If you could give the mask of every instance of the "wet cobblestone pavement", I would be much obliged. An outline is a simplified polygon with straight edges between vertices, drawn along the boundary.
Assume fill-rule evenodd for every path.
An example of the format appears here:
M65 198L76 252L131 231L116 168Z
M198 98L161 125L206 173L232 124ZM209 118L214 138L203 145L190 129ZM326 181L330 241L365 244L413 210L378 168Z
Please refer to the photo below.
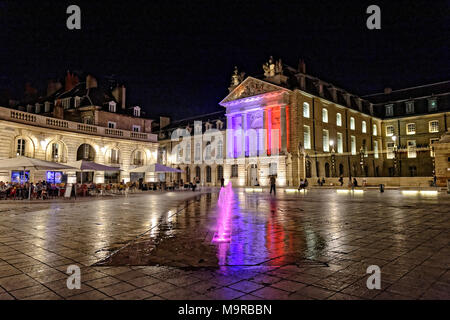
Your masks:
M245 193L243 189L235 189L233 194L219 207L217 189L209 193L175 192L163 194L145 194L75 203L7 204L0 202L0 299L302 299L450 299L450 217L449 212L450 196L442 193L438 195L404 195L400 190L390 190L382 194L372 189L362 194L340 194L331 189L313 189L304 194L286 194L280 189L276 198L264 193ZM366 268L377 264L381 269L381 290L368 290ZM69 290L66 285L68 265L81 266L81 289Z

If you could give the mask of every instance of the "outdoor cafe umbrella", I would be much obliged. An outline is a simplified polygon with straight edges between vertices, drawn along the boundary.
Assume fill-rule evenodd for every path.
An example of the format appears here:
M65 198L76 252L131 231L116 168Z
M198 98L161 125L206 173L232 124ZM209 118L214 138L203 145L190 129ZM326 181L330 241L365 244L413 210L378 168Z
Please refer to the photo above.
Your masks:
M100 164L90 161L82 160L78 160L80 161L68 162L67 164L74 168L78 171L82 172L101 171L121 171L121 169L117 167L113 167ZM81 176L81 184L82 182L82 174Z
M0 169L4 169L8 170L15 169L20 169L23 171L23 175L25 178L25 170L67 170L74 169L73 167L54 162L36 159L23 156L19 156L15 158L4 159L0 160ZM30 199L31 193L31 189L28 195ZM30 184L30 190L31 186Z

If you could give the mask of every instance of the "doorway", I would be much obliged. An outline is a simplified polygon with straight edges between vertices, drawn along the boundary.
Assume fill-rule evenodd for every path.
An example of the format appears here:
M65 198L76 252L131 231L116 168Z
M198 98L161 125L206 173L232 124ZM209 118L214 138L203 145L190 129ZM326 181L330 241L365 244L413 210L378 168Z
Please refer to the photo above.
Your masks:
M257 166L256 164L252 164L250 167L250 184L251 186L255 186L258 185L258 177Z

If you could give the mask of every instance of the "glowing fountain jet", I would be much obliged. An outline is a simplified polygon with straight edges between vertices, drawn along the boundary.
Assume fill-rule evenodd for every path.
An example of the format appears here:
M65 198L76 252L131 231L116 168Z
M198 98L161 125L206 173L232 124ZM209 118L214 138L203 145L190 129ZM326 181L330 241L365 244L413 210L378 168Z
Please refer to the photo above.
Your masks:
M218 203L219 211L217 227L217 231L213 237L212 242L220 243L221 242L230 242L231 238L231 206L233 194L232 185L230 181L225 188L221 188L219 195Z

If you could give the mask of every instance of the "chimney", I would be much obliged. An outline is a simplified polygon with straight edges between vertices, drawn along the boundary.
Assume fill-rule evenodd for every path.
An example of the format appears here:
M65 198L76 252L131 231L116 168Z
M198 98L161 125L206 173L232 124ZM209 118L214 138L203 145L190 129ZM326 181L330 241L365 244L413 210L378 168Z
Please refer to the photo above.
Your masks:
M331 86L329 88L330 91L334 102L337 102L337 89L335 87Z
M68 91L74 88L79 82L79 80L77 76L73 74L71 74L68 70L67 73L65 80L65 91Z
M347 105L347 107L351 107L351 95L348 93L344 93L344 97Z
M98 84L96 78L91 75L87 75L86 80L86 89L97 88Z
M169 125L170 123L170 118L168 117L164 117L160 116L160 129L161 129Z
M356 98L356 99L359 111L363 112L362 111L362 99L359 97Z
M319 93L320 98L321 97L323 97L323 83L320 81L318 81L315 83Z
M302 58L299 62L298 69L299 72L305 74L306 74L306 67L305 63L303 59Z
M55 101L55 104L53 112L53 117L60 119L64 119L64 110L61 104L61 99L60 101L59 99Z
M384 94L388 94L392 93L392 88L388 87L384 89Z
M122 109L126 109L126 88L123 84L121 87L121 107Z
M62 86L61 82L53 80L49 80L51 81L48 81L47 92L47 96L49 96L56 92L57 91L62 88Z

